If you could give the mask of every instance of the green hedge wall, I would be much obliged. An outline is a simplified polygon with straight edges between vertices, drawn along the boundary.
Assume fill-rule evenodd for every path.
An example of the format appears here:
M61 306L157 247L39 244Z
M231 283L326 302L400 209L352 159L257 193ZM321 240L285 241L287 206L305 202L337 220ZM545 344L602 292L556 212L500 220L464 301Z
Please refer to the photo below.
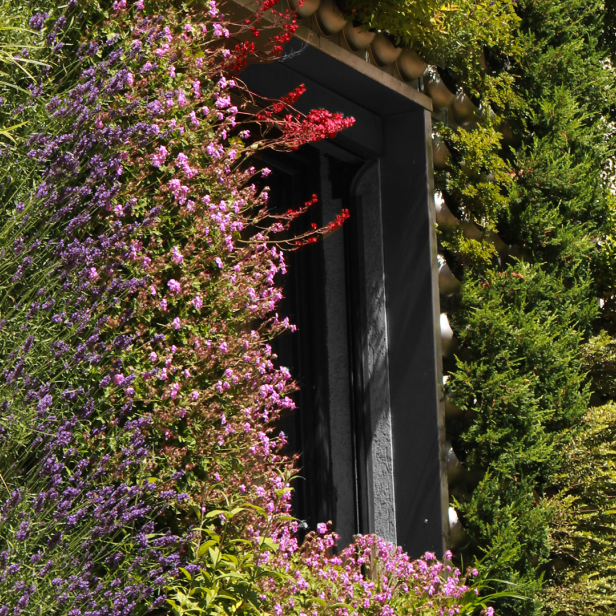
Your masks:
M615 582L611 568L604 565L605 539L584 545L584 559L560 558L565 534L605 531L601 515L590 522L566 497L576 478L582 483L580 502L597 492L601 476L575 472L571 455L580 456L581 446L601 468L611 465L609 437L598 443L596 419L583 420L592 391L594 404L612 399L614 308L614 201L612 190L616 90L610 56L614 51L614 8L596 0L523 0L488 3L498 20L481 22L486 3L458 4L457 17L449 17L457 25L462 17L474 23L473 44L484 48L491 59L486 72L479 69L478 52L431 54L406 18L411 2L348 2L365 23L390 30L437 65L450 67L466 92L477 95L484 109L490 106L496 114L469 132L434 125L455 155L448 169L437 174L436 183L444 192L449 207L460 218L497 232L505 243L516 248L498 253L489 242L465 239L460 230L438 232L442 252L464 284L461 296L442 303L461 343L454 362L446 362L450 397L465 413L465 420L447 425L457 451L469 471L465 487L454 490L452 499L473 540L462 556L484 554L501 579L516 582L529 599L523 602L504 600L499 608L501 614L597 613L606 600L597 589L582 599L586 579L602 579L596 586L605 589ZM454 43L465 39L469 26L454 26L447 34ZM506 119L514 135L506 141L497 131ZM607 495L597 507L606 507Z

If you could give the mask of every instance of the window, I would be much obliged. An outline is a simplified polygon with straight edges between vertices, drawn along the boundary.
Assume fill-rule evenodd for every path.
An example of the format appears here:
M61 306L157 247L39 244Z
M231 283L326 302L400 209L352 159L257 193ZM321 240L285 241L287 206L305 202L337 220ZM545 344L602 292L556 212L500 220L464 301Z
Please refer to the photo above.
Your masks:
M297 102L300 109L324 108L354 116L358 123L334 139L290 153L271 153L262 161L275 172L268 178L274 207L297 207L317 192L320 202L308 213L317 224L328 223L346 206L352 215L341 230L290 257L283 310L298 327L298 332L279 338L276 349L282 365L289 367L302 388L297 395L298 411L283 420L291 448L299 453L302 479L296 482L294 512L313 530L318 522L332 519L344 545L356 532L374 532L400 545L414 557L428 550L443 553L447 532L447 485L444 471L444 416L438 385L441 381L438 290L430 140L430 113L418 103L418 92L394 90L317 49L292 41L302 52L283 62L248 67L241 76L251 89L266 96L280 96L305 82L308 92Z

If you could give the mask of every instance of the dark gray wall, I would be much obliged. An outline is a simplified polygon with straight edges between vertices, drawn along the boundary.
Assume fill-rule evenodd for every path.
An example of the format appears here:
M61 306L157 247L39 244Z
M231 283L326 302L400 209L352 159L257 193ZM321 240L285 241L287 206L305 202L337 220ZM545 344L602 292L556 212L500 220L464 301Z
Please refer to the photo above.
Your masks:
M435 318L439 311L434 307L433 236L434 231L430 215L429 167L425 143L427 113L421 108L405 113L384 118L384 149L381 159L384 245L389 343L389 360L393 438L397 533L399 542L413 556L428 550L441 553L443 544L443 513L441 505L441 451L438 416L439 406L437 387L441 358L437 354Z

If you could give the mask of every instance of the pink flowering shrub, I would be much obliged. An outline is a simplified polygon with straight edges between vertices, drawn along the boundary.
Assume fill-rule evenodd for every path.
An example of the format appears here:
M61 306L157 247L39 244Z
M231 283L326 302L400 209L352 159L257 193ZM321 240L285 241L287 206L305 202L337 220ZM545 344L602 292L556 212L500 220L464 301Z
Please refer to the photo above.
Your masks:
M286 150L335 135L355 121L320 109L303 116L292 107L305 88L301 87L278 101L261 100L245 90L235 74L250 57L278 54L296 28L293 13L277 10L274 0L263 0L254 17L235 25L213 0L196 9L173 3L117 1L101 9L93 3L72 1L51 16L37 11L30 20L32 29L41 32L50 66L41 65L36 84L12 113L30 122L22 145L3 149L2 285L0 343L3 370L0 388L0 468L4 492L0 502L0 616L46 609L46 613L97 616L175 612L309 614L469 613L483 607L458 571L429 557L413 563L401 551L373 537L358 537L354 544L336 554L336 536L323 524L300 545L289 505L296 460L281 453L286 439L277 427L280 414L293 409L293 376L275 360L270 341L294 326L276 312L282 296L278 281L286 273L285 254L341 227L349 213L343 210L331 225L289 238L289 224L318 201L314 194L279 215L268 210L268 169L260 168L254 155L267 148ZM264 11L276 10L270 31L261 24Z
M249 525L247 534L239 538L226 535L234 516L243 511L240 506L226 512L214 511L203 517L193 548L192 565L182 569L186 580L173 587L169 601L177 614L197 612L204 608L212 609L220 598L227 609L240 608L243 613L272 613L278 616L289 614L318 616L322 614L392 616L396 614L447 616L474 614L493 616L494 610L485 603L498 595L479 597L479 573L477 569L467 571L464 577L451 563L452 554L447 552L442 563L431 553L426 553L423 558L413 561L400 548L373 535L358 535L354 542L334 555L338 536L330 530L331 524L319 524L316 532L310 532L300 547L289 529L294 524L278 526L282 531L262 535L259 529ZM207 517L218 518L219 527L207 526ZM270 523L276 518L258 509Z

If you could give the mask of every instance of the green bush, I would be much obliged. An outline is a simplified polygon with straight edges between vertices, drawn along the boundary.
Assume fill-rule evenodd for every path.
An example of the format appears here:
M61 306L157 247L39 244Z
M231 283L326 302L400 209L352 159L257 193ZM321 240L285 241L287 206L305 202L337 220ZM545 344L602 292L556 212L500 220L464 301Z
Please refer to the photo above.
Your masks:
M616 510L613 505L616 494L616 407L611 404L589 410L580 429L575 431L565 448L565 463L553 478L553 488L558 493L548 502L554 513L551 529L552 559L549 564L548 582L542 593L546 608L546 613L563 616L602 614L613 614L616 609L616 566L613 555L616 536Z
M544 577L556 593L566 593L567 580L580 580L585 566L570 557L557 575L550 567L555 531L562 517L562 506L549 502L554 474L566 494L567 448L572 438L584 439L591 425L582 420L592 390L606 399L612 398L614 315L614 201L612 193L616 83L608 58L614 54L613 6L596 0L521 0L515 3L457 3L458 11L439 15L436 6L399 1L368 6L361 2L348 3L360 18L414 46L429 61L452 68L457 84L478 97L485 111L490 105L496 114L466 132L436 124L434 131L445 139L453 154L448 169L436 174L436 185L444 191L451 210L464 221L473 220L484 230L497 232L504 243L497 252L486 234L479 242L464 236L461 228L439 232L439 240L451 267L464 283L461 297L443 302L460 343L455 362L447 362L449 397L466 413L462 422L448 425L456 450L468 469L465 485L453 489L454 501L472 538L466 553L485 553L500 578L519 582L533 599L520 604L507 599L498 605L502 614L538 614L542 610L539 592ZM425 50L418 38L419 9L456 27L448 32L462 41L450 51L431 54L440 45L431 38ZM479 53L484 45L492 61L484 74L478 69ZM506 139L497 133L505 119L514 134ZM575 524L578 509L568 509L568 524ZM589 594L584 609L591 614L594 595ZM492 21L481 21L492 10Z

